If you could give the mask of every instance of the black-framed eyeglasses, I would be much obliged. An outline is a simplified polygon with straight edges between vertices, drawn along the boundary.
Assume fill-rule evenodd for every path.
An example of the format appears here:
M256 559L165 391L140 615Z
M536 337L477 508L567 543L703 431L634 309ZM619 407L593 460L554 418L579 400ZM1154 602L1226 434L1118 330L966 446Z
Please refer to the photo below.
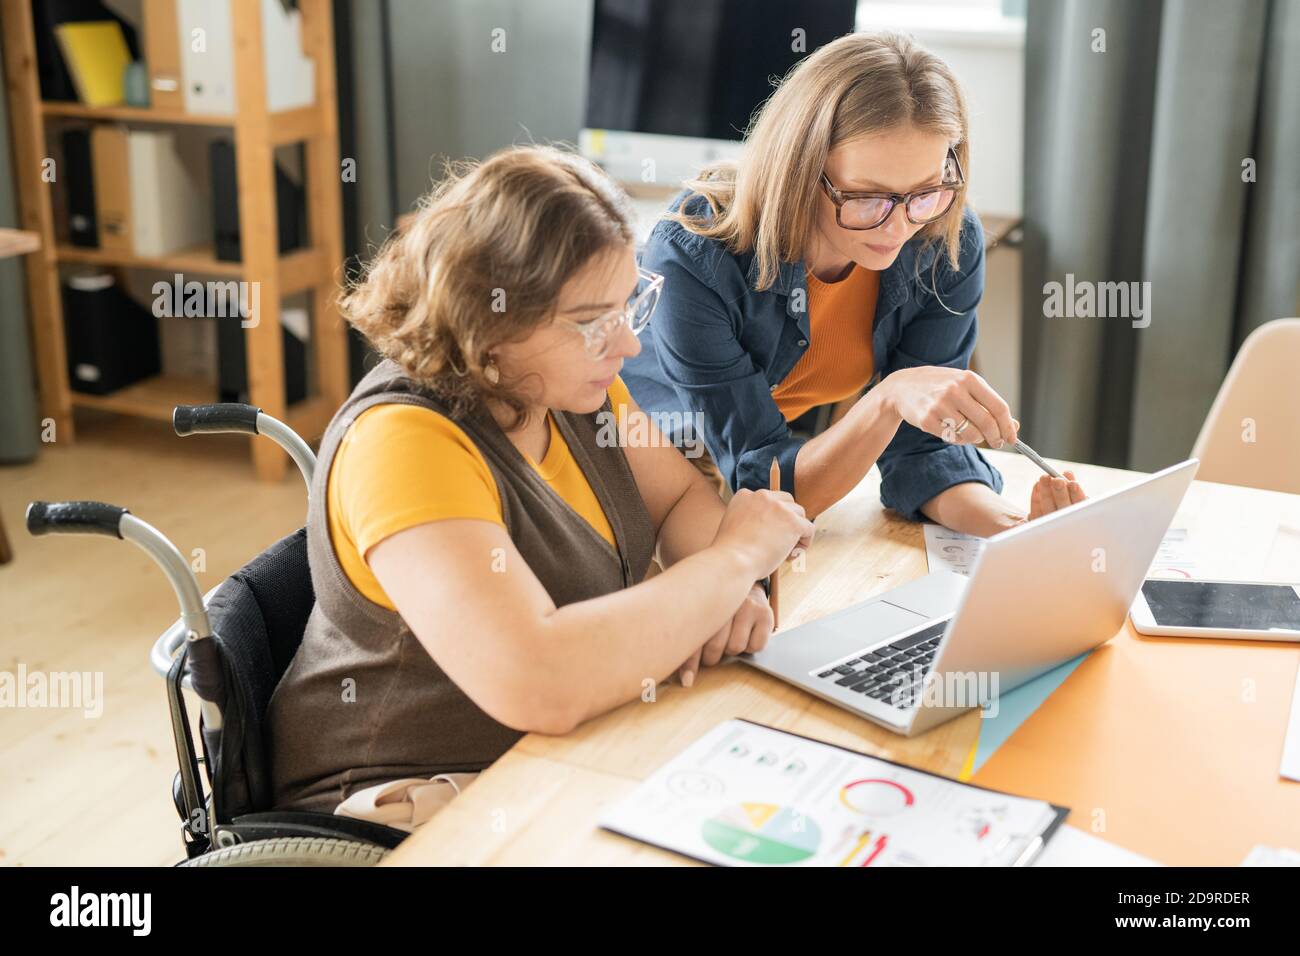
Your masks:
M845 191L837 189L823 171L820 183L835 207L837 226L851 230L869 230L879 227L887 221L898 204L903 204L908 221L914 225L924 225L937 220L946 214L953 204L959 188L965 184L964 174L954 149L950 147L945 162L942 183L905 194L868 191Z

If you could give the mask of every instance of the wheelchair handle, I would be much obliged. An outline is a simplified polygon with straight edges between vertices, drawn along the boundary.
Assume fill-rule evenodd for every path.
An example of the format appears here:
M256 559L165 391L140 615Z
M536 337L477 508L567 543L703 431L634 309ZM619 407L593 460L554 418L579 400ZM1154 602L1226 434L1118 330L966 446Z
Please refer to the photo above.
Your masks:
M107 535L132 542L148 554L166 575L178 600L181 612L180 631L192 647L211 640L212 631L195 574L173 543L155 528L118 506L94 501L50 502L37 501L30 504L26 513L26 526L33 535L55 533L82 533ZM201 704L207 726L219 729L223 723L220 708L204 697Z
M127 509L95 501L79 501L57 502L34 501L29 504L26 513L26 528L32 535L85 533L122 538L121 525L122 518L129 513Z
M173 414L173 427L178 436L187 436L195 433L236 432L258 435L257 419L262 410L252 405L233 403L219 404L187 405L175 406Z
M198 433L234 432L269 437L283 448L294 460L310 492L316 463L315 455L305 441L289 426L252 405L233 403L175 406L173 413L173 427L177 435L184 437Z
M186 627L199 638L212 636L197 580L189 565L169 539L155 528L131 514L125 508L97 501L46 502L36 500L29 505L26 514L26 524L30 534L69 533L101 534L130 541L146 552L164 572L175 592Z

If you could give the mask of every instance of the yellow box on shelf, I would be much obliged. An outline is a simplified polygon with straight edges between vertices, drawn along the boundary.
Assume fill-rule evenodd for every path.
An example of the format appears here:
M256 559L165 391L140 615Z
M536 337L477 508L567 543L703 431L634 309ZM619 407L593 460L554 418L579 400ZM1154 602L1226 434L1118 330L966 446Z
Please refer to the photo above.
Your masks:
M124 73L131 60L121 25L114 21L93 21L89 22L71 22L58 25L55 30L64 59L82 102L90 106L109 106L122 104L124 100Z

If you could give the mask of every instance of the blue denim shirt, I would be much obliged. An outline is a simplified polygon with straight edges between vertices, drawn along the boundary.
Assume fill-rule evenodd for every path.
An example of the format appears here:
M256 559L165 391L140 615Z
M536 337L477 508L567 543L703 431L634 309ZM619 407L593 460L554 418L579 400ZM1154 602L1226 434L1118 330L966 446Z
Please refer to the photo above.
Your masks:
M662 294L651 322L641 337L643 350L621 373L635 400L648 413L698 414L706 447L732 488L766 488L773 456L779 460L784 490L795 492L795 460L804 440L794 436L771 394L807 350L810 336L805 265L801 262L782 263L774 284L762 293L754 290L757 268L753 254L733 255L721 241L702 237L665 218L656 225L640 257L642 267L666 276ZM922 252L920 239L908 242L880 279L873 333L874 383L896 370L919 366L967 367L977 336L976 310L984 285L984 244L980 221L968 208L961 227L960 268L954 271L936 244ZM920 506L950 486L974 480L1001 492L1002 477L974 447L946 443L904 422L878 461L882 476L881 498L885 506L912 520L921 520ZM690 213L708 215L708 204L696 196L686 207Z

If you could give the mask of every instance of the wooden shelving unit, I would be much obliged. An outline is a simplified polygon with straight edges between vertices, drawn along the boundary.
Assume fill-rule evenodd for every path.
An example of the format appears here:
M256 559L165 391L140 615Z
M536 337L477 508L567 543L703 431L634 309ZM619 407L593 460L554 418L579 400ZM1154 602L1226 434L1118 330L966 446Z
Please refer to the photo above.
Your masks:
M97 409L169 422L174 404L198 404L214 402L216 398L213 389L203 382L163 374L128 386L106 395L95 395L78 392L72 394L74 406Z
M191 114L173 109L86 106L79 103L42 101L40 94L30 0L0 0L6 87L12 124L22 227L40 236L41 248L26 259L36 370L43 415L55 420L59 442L75 440L74 408L92 408L152 419L169 420L173 405L216 400L208 384L162 375L102 397L71 391L68 380L59 275L60 262L182 273L188 279L235 279L260 283L259 323L246 330L250 401L288 424L310 441L318 437L349 391L346 331L334 303L343 258L340 183L332 14L329 0L301 0L304 52L315 61L316 100L313 106L274 113L268 111L259 0L231 0L236 84L236 113L230 116ZM42 181L42 164L48 155L46 125L50 119L153 125L224 127L234 130L243 262L218 261L209 246L186 250L160 257L142 257L60 243L55 228L51 190L60 187ZM285 407L280 313L282 297L306 291L311 297L315 391L304 401ZM273 152L277 146L302 142L309 246L281 256L278 249ZM283 475L287 459L273 443L253 439L250 450L258 477L275 481Z
M233 125L231 116L197 114L180 111L149 107L120 106L96 107L70 101L49 101L41 103L41 113L48 117L60 117L107 121L120 121L163 124L207 125L227 127Z
M39 236L33 232L0 227L0 260L16 256L25 256L39 251L41 244ZM9 563L12 559L12 550L2 516L0 516L0 565Z
M57 247L57 257L60 262L141 268L239 278L244 270L243 263L217 260L210 245L179 251L160 257L146 257L98 248L81 247L62 244Z

